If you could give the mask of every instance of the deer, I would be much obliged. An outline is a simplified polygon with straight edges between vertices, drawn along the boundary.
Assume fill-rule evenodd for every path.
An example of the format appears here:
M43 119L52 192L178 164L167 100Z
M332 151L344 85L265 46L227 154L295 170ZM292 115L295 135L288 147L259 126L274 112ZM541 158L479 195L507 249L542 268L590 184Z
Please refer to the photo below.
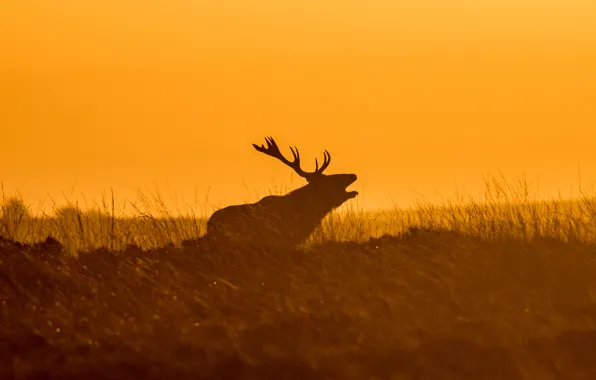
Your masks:
M234 205L219 209L213 213L207 223L206 237L209 241L226 244L255 245L282 248L295 248L305 242L320 224L327 214L358 195L358 191L348 191L347 187L357 180L356 174L323 174L331 162L331 154L325 149L324 160L320 168L317 158L315 158L315 170L311 172L304 171L301 166L299 149L295 147L289 147L294 158L291 162L281 152L273 137L265 137L266 145L251 144L257 151L280 161L306 180L307 184L284 195L269 195L252 204Z

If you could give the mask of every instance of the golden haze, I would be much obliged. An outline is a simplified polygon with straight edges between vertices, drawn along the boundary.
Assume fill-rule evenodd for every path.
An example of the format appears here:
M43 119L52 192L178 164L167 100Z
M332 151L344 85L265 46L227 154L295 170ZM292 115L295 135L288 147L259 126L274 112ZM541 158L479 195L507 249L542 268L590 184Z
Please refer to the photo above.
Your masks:
M209 192L213 205L236 203L265 193L277 185L294 187L302 184L283 165L255 152L250 144L273 134L281 146L297 145L309 166L325 147L333 154L329 172L352 172L358 174L359 203L365 207L388 207L393 200L404 206L418 193L429 196L480 191L483 173L500 171L513 176L524 174L546 194L564 193L577 182L578 170L586 183L596 174L596 25L596 3L578 0L438 1L265 1L66 1L35 0L4 5L0 15L0 42L7 53L0 62L1 100L0 178L9 193L16 189L32 204L49 193L61 202L61 192L76 188L70 198L97 199L112 187L118 196L132 198L136 187L159 186L193 203L195 191L201 199Z

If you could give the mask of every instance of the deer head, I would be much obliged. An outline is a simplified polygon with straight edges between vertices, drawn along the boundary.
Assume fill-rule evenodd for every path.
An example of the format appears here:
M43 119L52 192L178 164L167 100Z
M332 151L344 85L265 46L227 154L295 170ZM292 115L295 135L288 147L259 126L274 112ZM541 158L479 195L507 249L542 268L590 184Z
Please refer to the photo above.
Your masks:
M327 150L324 151L324 160L322 165L319 169L318 161L315 157L315 172L307 172L302 169L300 165L300 155L297 147L289 147L293 156L293 162L284 157L275 141L272 137L266 137L266 142L267 146L254 144L253 147L258 151L272 157L276 158L286 165L293 169L297 174L307 180L308 184L306 187L312 190L317 190L312 192L321 200L326 200L331 203L341 204L347 200L353 198L359 194L355 191L346 191L347 187L357 180L356 174L337 174L327 175L323 173L329 165L331 160L331 156Z

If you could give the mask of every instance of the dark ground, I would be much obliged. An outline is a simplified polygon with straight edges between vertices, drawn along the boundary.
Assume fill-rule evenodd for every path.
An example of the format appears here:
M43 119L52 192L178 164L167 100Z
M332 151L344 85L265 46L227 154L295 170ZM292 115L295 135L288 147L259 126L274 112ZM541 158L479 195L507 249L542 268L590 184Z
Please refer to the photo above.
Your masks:
M322 245L305 252L250 252L217 250L202 243L192 249L166 248L145 252L132 248L117 255L104 250L81 254L79 259L69 259L60 253L60 245L51 241L30 248L0 239L0 379L167 379L596 379L596 247L542 239L529 244L515 241L492 242L445 232L419 232L401 237L385 237L362 244L351 243Z

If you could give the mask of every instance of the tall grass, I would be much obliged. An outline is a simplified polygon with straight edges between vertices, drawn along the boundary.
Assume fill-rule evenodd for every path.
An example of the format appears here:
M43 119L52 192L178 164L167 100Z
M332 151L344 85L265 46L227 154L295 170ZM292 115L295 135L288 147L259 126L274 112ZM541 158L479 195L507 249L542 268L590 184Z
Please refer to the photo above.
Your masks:
M432 203L422 198L415 199L412 207L406 209L397 207L373 213L358 210L353 207L342 213L334 213L325 219L321 227L311 237L310 241L317 243L332 240L351 240L360 241L385 234L400 234L412 227L455 231L491 239L513 238L529 241L538 237L549 237L568 242L596 243L596 192L579 188L579 197L572 199L564 199L560 196L556 199L540 199L539 195L525 179L508 180L502 176L486 176L484 194L478 197L457 195L440 203Z
M480 236L490 239L512 238L530 240L539 237L551 237L565 241L596 242L596 193L580 190L580 196L575 199L540 199L525 180L508 181L503 177L488 176L485 181L485 190L482 196L455 197L437 204L420 198L408 209L396 207L376 212L363 211L356 201L330 214L308 240L307 245L331 241L361 241L386 234L400 234L412 227L451 230ZM68 202L67 206L54 207L53 215L41 214L31 215L28 207L20 196L7 197L2 189L0 224L0 235L23 243L33 243L43 240L48 236L56 237L71 253L105 247L117 252L133 244L145 249L168 245L178 246L184 240L198 237L204 234L209 213L205 211L199 214L192 208L170 210L159 192L149 194L140 192L136 201L117 205L114 200L114 195L106 196L86 211L82 211L77 202Z
M56 238L72 253L104 247L114 251L119 251L131 245L135 245L145 249L170 245L178 245L184 240L204 235L207 218L203 215L197 215L192 209L180 210L172 210L167 207L160 193L150 194L139 192L137 200L117 205L113 194L104 197L85 210L76 202L67 201L67 205L58 207L54 204L50 215L42 211L36 215L32 215L27 211L31 208L27 206L19 195L9 197L3 192L0 201L0 236L25 243L36 243L44 240L49 236Z

